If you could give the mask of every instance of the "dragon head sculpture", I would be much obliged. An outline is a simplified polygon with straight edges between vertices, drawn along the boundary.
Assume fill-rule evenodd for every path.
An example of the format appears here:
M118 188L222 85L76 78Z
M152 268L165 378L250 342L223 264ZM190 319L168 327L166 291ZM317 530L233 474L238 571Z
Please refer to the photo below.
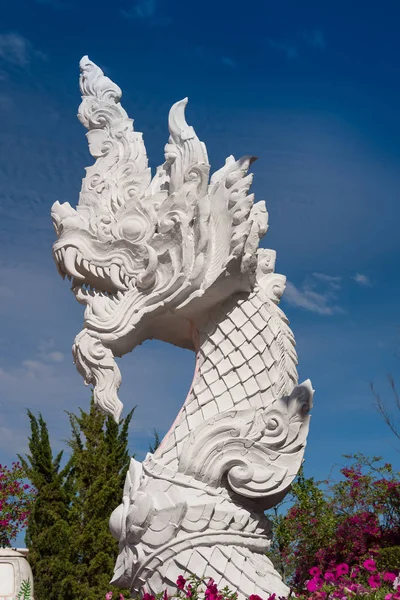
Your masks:
M52 206L52 218L58 238L53 247L53 255L61 275L72 279L72 289L78 301L85 305L84 328L75 340L73 352L76 365L88 384L94 384L95 401L118 420L122 407L117 395L121 375L113 357L124 355L146 339L155 338L193 349L193 323L211 307L236 292L250 291L254 284L259 240L267 231L267 214L264 202L254 203L254 196L247 194L253 178L247 172L254 158L248 155L236 161L231 155L222 167L209 178L210 170L205 146L185 120L186 99L176 103L169 113L170 138L165 148L165 162L152 178L141 133L134 132L133 123L120 104L121 91L88 57L81 59L80 85L82 97L78 118L86 128L90 152L96 160L86 171L77 208L57 202Z

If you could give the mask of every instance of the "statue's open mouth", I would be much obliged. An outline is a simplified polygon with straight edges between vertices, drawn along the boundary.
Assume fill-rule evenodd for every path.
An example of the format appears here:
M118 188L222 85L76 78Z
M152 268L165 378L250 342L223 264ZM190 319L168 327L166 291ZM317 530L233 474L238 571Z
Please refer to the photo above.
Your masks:
M85 259L80 251L75 247L71 245L66 245L54 249L54 257L61 275L68 278L72 283L72 290L79 289L83 295L89 295L93 292L113 297L117 300L121 299L123 295L134 283L134 279L127 275L123 267L115 263L107 266L102 266L99 260L96 264Z
M108 298L116 302L118 302L124 298L125 292L120 291L114 292L108 291L101 287L92 284L87 282L83 282L72 277L72 290L78 298L84 298L95 297L95 296Z

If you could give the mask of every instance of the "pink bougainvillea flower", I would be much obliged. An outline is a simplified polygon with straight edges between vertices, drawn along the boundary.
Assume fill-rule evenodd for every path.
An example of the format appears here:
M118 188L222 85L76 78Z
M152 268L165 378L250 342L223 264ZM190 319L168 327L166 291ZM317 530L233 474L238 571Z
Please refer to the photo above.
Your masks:
M393 583L396 579L396 574L395 574L391 572L385 572L383 575L383 580L387 582Z
M180 575L177 580L176 583L178 589L183 590L186 584L186 581L182 575Z
M113 592L112 591L108 591L110 592L106 593L105 598L105 600L111 600L113 595Z
M163 600L168 600L168 594L166 589L163 594Z
M155 596L148 593L144 593L142 597L142 600L155 600Z
M372 572L377 570L376 564L374 560L372 559L368 559L363 562L363 567L368 571Z
M209 600L212 600L212 597L218 595L218 590L217 586L212 578L210 578L206 588L205 595Z
M269 596L267 600L276 600L276 595L274 592L273 594ZM258 599L262 600L259 596L255 595L255 598Z
M314 592L319 591L323 584L323 582L321 579L314 577L313 579L309 580L306 584L307 590L311 592Z
M314 566L309 571L310 575L314 576L312 577L317 577L321 575L321 571L318 567Z
M249 600L263 600L260 596L256 594L253 594L249 596Z
M354 579L355 578L357 577L360 571L359 567L355 566L351 569L350 577Z
M124 594L119 594L119 600L125 600L125 599L123 595Z
M334 573L330 572L326 572L324 575L325 582L326 581L331 582L335 580L335 576Z
M381 586L380 575L378 573L371 575L368 579L368 583L371 588L375 589L380 587Z
M193 594L192 589L192 585L189 584L187 587L186 593L186 597L188 598L192 598ZM165 597L164 600L166 600Z
M336 568L336 574L338 577L341 576L345 575L349 573L349 567L347 563L340 563Z
M351 583L346 585L345 590L355 594L360 595L367 594L368 592L361 584L355 583Z
M393 594L389 593L385 595L384 600L392 600Z

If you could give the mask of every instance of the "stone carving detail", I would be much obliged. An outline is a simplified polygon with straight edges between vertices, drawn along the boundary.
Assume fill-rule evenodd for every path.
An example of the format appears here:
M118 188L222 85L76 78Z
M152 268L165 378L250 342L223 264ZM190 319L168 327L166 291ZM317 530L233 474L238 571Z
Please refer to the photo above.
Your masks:
M174 586L178 574L212 577L221 586L228 585L243 598L251 594L286 594L288 590L264 553L270 545L270 527L263 510L275 505L285 495L303 460L313 394L309 380L298 386L293 335L278 304L285 287L285 277L274 273L275 251L257 248L267 229L268 217L264 202L254 203L254 196L248 193L253 177L247 173L254 157L228 158L222 168L211 175L205 146L185 120L186 99L173 105L169 118L170 137L165 149L165 160L152 179L142 138L120 104L121 92L86 56L81 60L81 104L78 118L87 129L90 152L96 160L87 170L76 211L68 204L54 203L51 213L58 238L52 250L59 273L71 279L73 292L85 309L84 328L75 339L73 354L77 369L94 389L95 402L118 420L122 407L117 395L121 377L115 358L125 354L147 339L155 338L193 350L196 354L196 368L190 392L176 420L154 455L148 454L142 464L132 459L120 506L113 511L109 525L120 546L113 581L136 592L144 588L153 594Z

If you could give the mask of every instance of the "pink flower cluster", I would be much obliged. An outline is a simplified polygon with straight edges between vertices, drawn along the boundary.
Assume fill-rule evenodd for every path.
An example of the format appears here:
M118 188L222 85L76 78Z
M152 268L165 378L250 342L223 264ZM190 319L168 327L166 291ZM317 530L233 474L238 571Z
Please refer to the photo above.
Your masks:
M5 466L0 464L0 546L9 546L16 536L26 525L30 510L34 497L33 489L27 483L23 484L24 474L21 464L13 461L11 469Z
M384 600L400 600L400 590L397 592L396 580L400 580L400 575L397 577L395 573L389 572L380 573L374 560L371 558L363 561L361 567L355 566L351 568L347 563L340 564L323 573L318 567L311 568L309 572L312 577L306 583L306 589L314 600L336 599L341 600L348 600L351 596L368 594L373 592L380 588L390 587L395 590L394 593L387 593Z
M361 565L351 567L346 563L339 564L322 573L320 567L313 566L309 572L311 578L306 582L305 591L296 597L300 600L349 600L353 597L361 595L368 595L380 588L383 592L388 591L384 597L382 594L382 600L400 600L400 574L389 572L379 572L374 559L370 558L363 561ZM192 576L190 584L181 574L176 581L177 593L169 596L166 590L161 596L162 600L168 600L172 598L195 600L236 600L237 595L226 589L220 591L212 578L206 583ZM282 597L277 598L276 594L272 594L268 598L264 599L254 594L249 596L248 600L287 600ZM141 600L156 600L156 596L144 591ZM108 592L104 600L112 600L113 592ZM200 586L203 582L205 586L204 592L200 591ZM125 600L123 595L119 593L119 600Z
M166 589L161 596L163 600L169 600L169 598L193 599L212 600L236 600L237 594L225 589L220 591L212 578L206 583L194 577L191 578L192 583L189 583L181 574L176 581L177 593L169 596ZM249 600L287 600L283 597L277 598L275 593L264 599L255 594L249 596ZM147 592L143 592L141 600L156 600L157 597ZM112 600L113 596L113 592L109 591L105 596L105 600ZM203 593L199 593L199 586L204 583L205 588ZM123 595L119 594L119 600L125 600ZM161 598L158 594L157 598Z

